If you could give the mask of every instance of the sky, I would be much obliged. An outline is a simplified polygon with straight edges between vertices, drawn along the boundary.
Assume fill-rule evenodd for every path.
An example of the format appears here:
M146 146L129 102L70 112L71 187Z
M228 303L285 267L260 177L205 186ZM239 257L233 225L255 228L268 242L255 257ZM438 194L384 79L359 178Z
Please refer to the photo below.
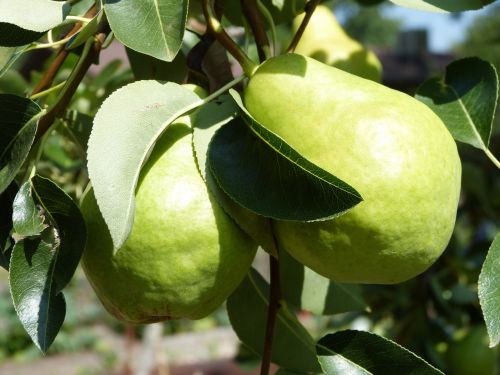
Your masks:
M486 14L491 9L491 5L480 10L463 12L460 17L453 17L446 13L436 13L419 11L398 6L386 7L384 14L390 17L398 18L403 20L403 30L419 28L428 28L429 48L432 52L447 52L451 46L461 41L464 37L465 32L476 16Z

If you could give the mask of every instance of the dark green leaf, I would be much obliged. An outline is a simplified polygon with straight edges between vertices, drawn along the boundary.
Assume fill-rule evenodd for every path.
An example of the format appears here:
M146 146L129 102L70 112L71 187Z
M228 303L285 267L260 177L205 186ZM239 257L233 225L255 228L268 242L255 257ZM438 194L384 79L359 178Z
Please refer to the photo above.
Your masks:
M462 11L479 9L497 0L493 0L423 0L390 0L394 3L398 5L424 11L441 12L445 11L452 12L458 12Z
M12 219L12 208L14 199L18 189L17 184L13 183L0 195L0 262L0 266L8 270L10 259L10 253L12 249L12 241L10 237L10 233L13 226Z
M315 220L330 219L344 213L361 201L361 197L355 189L339 179L305 159L279 137L256 122L244 109L238 94L232 90L233 97L243 111L244 121L238 117L219 129L211 140L208 157L209 166L220 187L235 201L251 211L263 216L281 220L311 221Z
M366 310L368 307L363 299L361 286L354 284L344 284L334 282L316 273L307 267L297 261L285 251L280 251L280 269L281 283L283 298L288 302L299 308L306 310L318 315L329 315L352 311Z
M135 78L138 80L144 80L149 79L182 83L186 77L187 71L186 59L183 53L179 52L173 60L172 62L167 62L135 51L129 48L126 48L127 55Z
M56 283L56 292L62 290L68 283L72 277L77 267L84 249L85 248L86 232L84 220L78 207L68 195L50 180L36 175L31 180L33 190L36 200L57 230L59 246L57 250L57 261L55 266L54 279Z
M235 118L239 110L233 100L228 96L224 96L220 98L220 102L213 101L205 105L198 110L192 123L193 129L193 146L197 162L200 172L210 191L214 195L221 206L236 222L239 226L267 251L273 253L274 251L274 241L270 229L270 220L255 214L247 210L239 205L226 195L218 185L206 164L207 152L210 141L217 130L223 125Z
M188 9L188 0L106 0L105 9L110 25L117 39L130 48L161 60L172 61L177 54L182 44Z
M164 84L154 81L139 81L123 87L112 94L106 99L95 117L88 147L88 168L95 195L104 219L108 226L115 248L119 249L128 237L133 222L135 189L141 168L154 144L169 124L179 116L201 104L201 99L193 92L187 88L171 82Z
M392 341L368 332L347 330L324 336L317 344L317 350L318 358L324 373L328 375L336 375L340 374L351 375L445 375L413 353Z
M12 218L14 230L18 236L24 237L37 236L48 226L45 222L45 215L41 206L39 206L33 197L31 181L27 181L20 188L14 200Z
M380 4L384 2L386 0L356 0L356 2L362 6L372 6Z
M252 269L248 275L227 301L227 308L232 327L243 343L258 354L262 355L264 343L268 304L269 286L256 270ZM299 372L319 372L320 368L316 357L313 339L292 313L283 304L277 316L273 341L272 361L277 364L287 369Z
M8 23L0 22L0 46L7 47L13 47L25 45L35 41L39 39L44 33L24 29L18 26Z
M12 181L28 154L35 137L39 115L41 110L39 106L29 99L9 94L0 94L0 193L5 190Z
M479 149L486 150L489 144L496 104L498 97L498 78L493 65L476 57L472 57L456 61L447 66L444 79L438 78L432 78L426 81L418 88L416 97L431 108L442 120L457 141L467 143Z
M490 248L479 277L479 298L485 320L486 325L490 339L490 347L497 346L500 342L500 271L500 232L496 236Z
M12 297L17 314L26 331L40 350L45 353L56 336L63 322L66 308L63 295L57 292L52 279L54 273L57 256L58 238L49 227L44 234L43 238L25 239L16 243L13 249L10 266L10 288Z

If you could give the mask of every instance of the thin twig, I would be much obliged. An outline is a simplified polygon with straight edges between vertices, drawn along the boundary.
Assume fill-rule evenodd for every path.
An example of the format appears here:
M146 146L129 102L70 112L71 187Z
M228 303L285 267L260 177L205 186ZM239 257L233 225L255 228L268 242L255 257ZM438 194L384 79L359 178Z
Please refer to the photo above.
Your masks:
M297 31L294 36L294 37L287 50L287 53L293 53L299 42L311 18L314 11L321 0L311 0L306 3L305 8L305 15Z
M69 54L69 50L66 50L62 45L58 51L55 58L47 70L42 78L38 83L34 89L31 95L35 95L50 88L53 83L54 79L65 60ZM67 33L63 39L67 37L71 36L78 32L82 27L82 23L78 23ZM95 16L97 9L96 4L86 12L84 17L89 18Z
M242 9L245 16L249 23L253 33L255 40L260 61L262 62L268 58L271 57L269 40L266 33L262 17L256 0L240 0Z
M256 66L253 62L237 44L232 39L226 32L217 18L211 4L211 0L203 0L203 10L205 18L207 22L207 28L214 36L219 43L238 61L246 75L249 76L253 75L254 71L256 70Z
M280 302L281 298L281 292L279 263L278 258L271 255L269 255L270 261L270 289L265 338L260 375L268 375L270 369L274 332L277 315L281 306ZM279 255L278 250L278 243L273 231L273 235L277 256ZM271 223L271 228L273 228L272 221Z
M266 331L263 355L260 375L268 375L270 367L274 332L276 319L280 306L281 293L280 289L279 270L279 261L273 256L269 254L271 274L270 289L270 296L267 316Z
M38 140L49 128L56 118L62 115L89 68L96 60L101 50L102 45L110 32L110 28L106 18L103 17L94 40L89 40L85 46L89 50L85 50L80 59L75 69L71 74L57 101L54 106L50 108L46 115L41 118L39 122L35 140Z

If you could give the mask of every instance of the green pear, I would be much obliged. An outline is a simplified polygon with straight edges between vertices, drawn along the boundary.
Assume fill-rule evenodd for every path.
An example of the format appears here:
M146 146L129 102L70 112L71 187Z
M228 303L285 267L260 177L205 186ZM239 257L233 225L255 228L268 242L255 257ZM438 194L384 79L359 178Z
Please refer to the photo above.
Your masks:
M455 142L441 120L427 107L410 96L298 54L286 54L269 59L260 65L249 81L244 93L244 102L249 112L263 125L276 134L307 159L348 183L359 191L364 200L345 214L332 220L309 222L276 221L274 228L280 245L299 261L325 277L341 282L390 284L405 281L426 270L440 255L448 243L454 227L461 183L461 166Z
M157 143L141 173L136 192L136 203L134 223L131 233L124 246L115 253L109 232L100 212L92 190L83 198L82 209L89 235L83 257L83 268L93 288L107 310L118 319L134 324L147 323L179 318L198 319L210 314L226 299L244 278L256 253L257 246L226 214L209 192L197 168L192 147L192 130L189 125L189 117L184 117L169 126Z
M496 374L498 353L497 348L488 348L489 340L486 328L482 325L472 327L468 330L459 332L450 345L446 353L446 358L451 375L492 375Z
M375 54L353 39L346 33L338 22L333 12L327 6L319 5L315 10L295 50L296 53L311 57L328 65L334 66L348 72L377 82L381 82L382 66L379 60ZM305 16L301 15L294 20L292 30L295 34Z

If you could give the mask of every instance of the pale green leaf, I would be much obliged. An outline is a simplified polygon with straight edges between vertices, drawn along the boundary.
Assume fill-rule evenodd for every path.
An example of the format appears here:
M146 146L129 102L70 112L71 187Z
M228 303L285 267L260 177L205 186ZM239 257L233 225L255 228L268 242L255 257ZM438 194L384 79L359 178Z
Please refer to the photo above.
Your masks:
M107 98L96 115L88 146L88 169L98 205L109 228L115 249L119 249L128 237L133 223L134 209L134 194L140 171L155 142L169 124L179 116L201 104L202 100L190 90L175 83L162 83L155 81L139 81L120 88Z
M5 23L15 25L23 29L38 32L45 32L60 24L64 20L66 15L70 11L70 6L64 2L59 1L41 0L0 0L0 24Z
M486 325L490 339L490 346L493 347L500 343L500 257L500 232L495 238L489 250L481 271L478 284L479 290L479 298L485 320Z

